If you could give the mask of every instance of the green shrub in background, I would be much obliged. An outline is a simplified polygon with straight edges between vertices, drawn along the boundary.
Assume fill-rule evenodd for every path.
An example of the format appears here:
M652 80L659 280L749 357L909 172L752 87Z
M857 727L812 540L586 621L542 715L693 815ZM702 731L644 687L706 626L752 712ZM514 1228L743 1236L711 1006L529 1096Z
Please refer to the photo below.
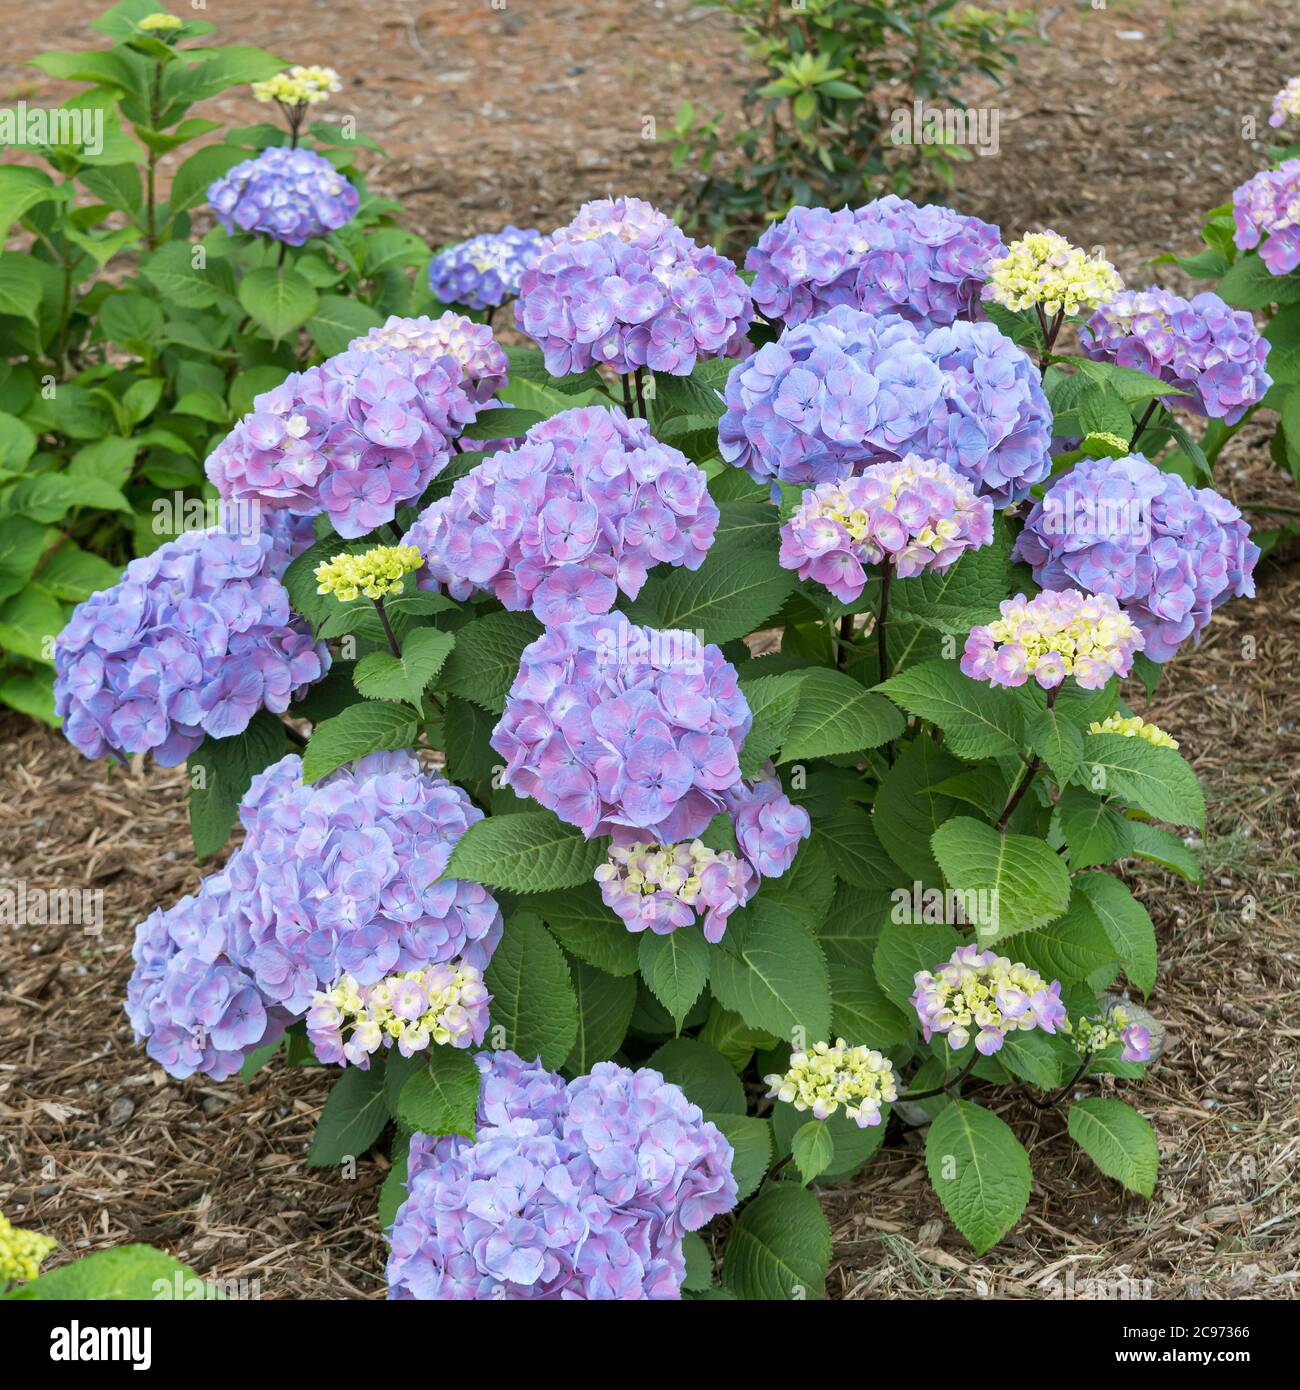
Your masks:
M0 209L7 239L0 257L0 702L51 721L51 644L75 603L113 582L124 563L189 524L212 491L203 478L203 458L259 393L395 313L439 308L410 268L427 264L431 252L422 239L394 225L398 204L369 194L355 161L362 150L383 153L347 116L339 123L315 121L299 134L305 111L288 109L292 133L270 122L227 131L194 110L225 91L269 78L285 66L284 59L254 47L212 44L213 25L192 18L154 29L139 22L162 13L153 0L122 0L93 23L111 46L88 51L43 53L31 61L49 76L86 85L58 109L28 112L11 161L0 165ZM215 227L199 238L193 223L212 182L260 150L292 139L324 156L359 190L361 207L347 227L296 249ZM160 161L182 154L164 191Z
M943 139L896 143L893 112L911 112L914 104L957 112L966 108L958 92L970 77L981 74L1000 84L1032 13L1026 10L992 11L950 0L811 0L795 7L764 0L708 0L738 20L748 62L758 72L741 97L742 128L732 142L723 136L724 115L706 114L687 101L679 108L672 132L674 168L692 161L699 175L688 209L719 243L744 240L761 223L783 215L793 206L854 206L882 193L926 194L952 183L952 161L972 158L970 147Z

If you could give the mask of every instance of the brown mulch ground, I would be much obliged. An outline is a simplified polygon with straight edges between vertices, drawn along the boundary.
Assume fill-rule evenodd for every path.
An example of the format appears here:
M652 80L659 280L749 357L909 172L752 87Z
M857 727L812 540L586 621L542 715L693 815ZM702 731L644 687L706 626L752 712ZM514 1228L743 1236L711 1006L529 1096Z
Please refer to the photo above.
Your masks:
M1206 783L1211 816L1202 889L1154 871L1134 881L1160 932L1161 972L1150 1006L1170 1030L1166 1052L1144 1082L1119 1087L1155 1124L1164 1159L1154 1202L1128 1199L1073 1149L1059 1120L1011 1100L1002 1112L1032 1150L1036 1186L1017 1230L978 1261L942 1217L913 1141L885 1150L860 1179L825 1194L836 1237L833 1297L1046 1296L1062 1280L1131 1278L1150 1297L1294 1298L1300 1258L1294 1173L1300 1153L1295 1104L1300 717L1300 568L1293 550L1261 565L1259 600L1237 602L1216 616L1203 646L1176 661L1151 706L1134 693L1134 706L1174 732ZM328 1082L317 1070L266 1069L251 1085L171 1081L134 1046L121 1009L133 924L196 885L184 819L184 775L145 765L115 772L84 762L55 735L0 715L0 882L103 889L104 930L0 928L0 1210L59 1239L61 1257L134 1239L155 1242L212 1277L259 1280L262 1297L381 1297L384 1250L373 1215L384 1159L366 1157L353 1180L306 1168L305 1152ZM665 123L682 97L720 101L743 76L726 22L681 0L605 3L513 0L500 12L480 0L278 3L224 0L215 18L226 36L341 68L349 85L334 114L352 112L392 152L379 183L408 202L413 225L436 241L507 221L551 227L585 198L624 191L671 203L681 191L662 149L641 139L643 114ZM1274 4L1140 3L1038 6L1044 43L1023 51L1021 72L1001 96L1002 153L962 167L954 203L1015 230L1047 224L1088 245L1100 243L1130 278L1163 248L1194 249L1198 216L1261 163L1240 126L1300 64L1300 45ZM82 0L44 0L39 10L0 0L14 43L0 64L0 100L40 100L58 88L16 61L15 52L90 43ZM1258 429L1236 441L1220 465L1220 486L1240 502L1295 507L1294 489L1264 458ZM264 113L234 96L215 116L243 122Z

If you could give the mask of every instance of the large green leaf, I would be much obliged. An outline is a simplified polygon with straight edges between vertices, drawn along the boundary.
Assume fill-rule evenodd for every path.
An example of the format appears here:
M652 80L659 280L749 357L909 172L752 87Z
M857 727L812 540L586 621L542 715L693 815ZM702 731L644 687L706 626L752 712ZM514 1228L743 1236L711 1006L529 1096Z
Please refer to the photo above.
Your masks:
M303 756L303 780L308 784L316 782L345 763L374 752L407 748L413 744L416 734L416 716L408 706L382 701L364 701L344 709L340 714L317 724Z
M915 665L877 687L909 713L928 720L944 731L946 746L959 757L972 760L1017 753L1024 738L1023 720L1013 691L991 688L964 675L955 662L939 659Z
M470 826L455 845L443 877L465 879L517 892L530 893L577 887L590 881L596 868L606 858L605 840L587 840L579 830L561 821L549 811L533 811L487 818Z
M635 980L628 976L614 976L578 960L570 962L571 976L577 1004L578 1026L576 1039L565 1064L565 1070L574 1075L588 1074L596 1063L612 1059L623 1043L636 1004L637 988Z
M308 1158L310 1167L338 1166L346 1159L364 1154L379 1136L389 1119L384 1087L383 1053L374 1058L368 1070L350 1066L344 1069L330 1092L317 1125Z
M921 971L932 971L947 961L962 942L962 938L952 926L936 923L887 922L880 930L873 958L874 976L884 993L902 1012L902 1016L910 1023L916 1014L909 1001L915 990L914 975Z
M903 730L904 720L897 710L884 699L867 691L848 675L828 668L812 668L798 673L799 687L798 702L785 733L779 762L786 763L875 748L897 737Z
M507 919L504 934L485 973L485 983L492 996L489 1031L496 1049L506 1048L529 1060L538 1057L546 1068L559 1069L571 1054L578 1037L578 1008L569 969L561 949L534 915L520 912ZM501 819L508 822L520 817L508 816Z
M975 923L979 943L986 947L1015 933L1034 929L1060 916L1067 908L1071 891L1069 874L1060 857L1040 838L1000 832L975 818L957 817L945 822L933 835L931 843L937 861L950 887L962 893L965 920Z
M832 1035L844 1038L852 1046L863 1045L884 1051L912 1041L915 1031L915 1016L909 1019L886 995L872 975L850 966L831 964L829 970L832 1005Z
M956 804L952 798L935 790L936 785L964 770L963 764L941 749L930 737L916 737L900 754L880 784L873 808L872 825L882 846L910 880L935 880L939 872L931 850L931 838L936 829L949 817Z
M705 1111L743 1115L746 1111L746 1099L743 1085L726 1058L704 1042L688 1038L677 1038L665 1043L651 1055L646 1064L682 1089L688 1099Z
M723 1264L723 1279L728 1288L741 1299L799 1301L823 1298L831 1251L831 1232L818 1200L810 1191L789 1182L774 1182L743 1210L729 1237Z
M144 1244L129 1244L111 1249L92 1252L70 1263L49 1271L22 1287L22 1297L46 1301L100 1302L105 1301L151 1302L160 1296L160 1284L166 1291L162 1297L208 1298L217 1296L194 1270L163 1252Z
M368 653L357 662L353 678L357 689L363 696L371 699L404 700L419 709L424 690L437 675L455 644L455 636L426 626L409 631L402 640L400 658L385 650Z
M474 1140L476 1113L480 1088L480 1074L471 1054L467 1051L446 1046L432 1045L425 1060L402 1085L398 1101L398 1117L402 1124L417 1132L433 1136L460 1135Z
M608 974L619 976L634 975L638 968L638 935L627 930L619 918L605 905L596 884L589 882L564 890L530 897L528 908L542 916L553 935L570 954Z
M1116 861L1126 855L1132 840L1132 824L1104 801L1078 787L1066 787L1058 801L1057 810L1060 832L1066 842L1070 868L1075 871Z
M818 818L814 824L814 840L823 846L833 873L841 882L865 889L890 889L897 880L898 872L881 845L866 810L850 805L830 816Z
M1157 967L1157 951L1154 925L1145 907L1135 899L1126 885L1112 875L1101 873L1085 873L1074 878L1074 890L1086 898L1110 939L1130 981L1147 996L1154 986Z
M375 309L359 300L335 294L321 295L307 328L317 348L328 357L346 350L351 341L368 333L370 329L381 325L384 319Z
M318 295L308 280L289 267L265 267L249 271L240 283L238 295L240 303L247 313L277 342L306 322L315 312L318 305Z
M279 719L266 711L258 711L241 734L220 738L208 737L188 759L190 827L196 856L203 859L214 853L226 843L235 822L239 802L249 787L254 776L279 758L285 751L285 730Z
M946 1212L980 1256L1008 1232L1021 1215L1029 1197L1031 1177L1028 1155L1010 1128L990 1111L967 1101L955 1100L943 1109L929 1126L925 1147L927 1171Z
M738 1200L743 1201L758 1188L771 1164L773 1147L772 1126L767 1119L728 1112L704 1112L705 1121L713 1124L726 1138L733 1148L731 1170L737 1184Z
M747 777L759 776L768 760L775 756L785 737L799 700L799 681L795 672L780 674L740 681L741 691L749 705L753 721L750 731L745 740L740 759L741 773Z
M459 629L456 635L456 646L442 670L440 683L443 688L496 714L504 709L507 694L518 673L523 649L541 635L542 627L530 613L499 612L486 615Z
M1156 1138L1149 1121L1120 1100L1092 1097L1074 1103L1070 1108L1067 1122L1070 1135L1106 1175L1122 1183L1127 1188L1149 1199L1153 1194L1157 1173L1159 1156Z
M1189 825L1203 830L1205 822L1204 798L1194 772L1181 756L1172 748L1155 746L1139 738L1116 733L1096 733L1085 737L1082 764L1075 776L1075 781L1100 795L1114 796L1156 818L1172 824Z
M713 994L723 1006L739 1014L750 1025L786 1039L802 1035L811 1043L828 1037L831 1023L830 991L825 958L813 934L798 920L760 899L730 919L725 937L712 952L709 978Z
M703 990L708 978L711 952L700 931L693 929L681 929L661 936L646 930L641 936L639 946L639 962L641 974L650 990L672 1016L678 1029Z

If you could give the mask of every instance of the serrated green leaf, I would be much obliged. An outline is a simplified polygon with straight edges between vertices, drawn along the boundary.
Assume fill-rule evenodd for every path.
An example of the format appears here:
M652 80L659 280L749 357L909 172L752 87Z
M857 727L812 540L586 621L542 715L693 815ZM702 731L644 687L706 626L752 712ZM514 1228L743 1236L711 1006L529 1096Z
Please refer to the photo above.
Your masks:
M1030 1193L1031 1173L1027 1154L1011 1129L991 1112L965 1100L953 1100L931 1123L925 1140L926 1162L931 1181L949 1217L980 1256L1011 1230L1023 1211Z
M480 1089L480 1073L469 1051L446 1046L430 1045L425 1056L425 1063L406 1079L400 1090L397 1109L399 1121L413 1131L431 1136L460 1135L473 1140L475 1136L475 1121Z
M915 990L914 975L921 970L932 971L948 959L962 942L961 936L950 926L938 923L916 923L887 921L880 930L873 958L874 976L887 998L903 1012L903 1017L908 1018L915 1013L909 1002Z
M418 709L425 689L438 674L455 644L453 634L426 627L410 630L401 641L401 657L396 657L386 651L368 653L357 662L354 679L357 690L368 699L404 700Z
M639 940L604 903L596 884L588 882L563 891L535 895L529 898L528 908L542 917L553 935L570 954L606 973L620 977L634 975L638 968Z
M639 946L639 962L641 974L650 990L672 1016L678 1029L707 984L710 965L710 950L700 931L682 929L661 936L647 930L641 934Z
M501 612L489 614L459 629L456 635L456 646L443 668L440 682L443 688L496 714L502 713L510 687L518 676L523 649L541 635L542 627L530 613Z
M648 1067L661 1073L665 1079L679 1086L690 1100L704 1111L742 1115L746 1113L746 1100L744 1088L738 1076L725 1057L703 1041L687 1038L677 1038L669 1041L656 1050L646 1062Z
M923 736L915 738L898 756L880 784L872 812L872 825L883 848L911 881L937 880L938 869L930 847L931 835L950 816L956 804L951 797L935 791L935 785L965 770L963 764L940 748L931 738Z
M1024 738L1023 722L1017 699L1012 691L993 688L964 676L955 662L938 658L912 667L875 688L909 712L933 723L943 731L947 747L955 756L973 760L1017 753Z
M1122 1183L1127 1188L1149 1199L1153 1194L1158 1169L1159 1155L1155 1134L1147 1120L1122 1101L1104 1098L1088 1098L1071 1105L1067 1122L1070 1135L1106 1175Z
M904 729L904 720L897 710L879 695L874 695L844 673L825 668L811 668L796 674L799 684L798 703L788 725L779 758L781 764L875 748L897 737Z
M1189 881L1199 884L1202 876L1200 865L1195 855L1176 835L1140 821L1129 821L1129 832L1131 839L1130 852L1135 857L1158 864L1178 874Z
M825 961L815 937L802 923L760 899L730 918L727 933L712 955L709 976L712 992L723 1006L739 1014L750 1025L786 1039L794 1036L793 1029L803 1028L803 1035L813 1040L827 1038L831 1021L829 982Z
M349 1066L342 1071L327 1098L315 1132L308 1158L310 1167L336 1167L349 1157L358 1157L366 1152L379 1136L389 1119L384 1090L384 1055L379 1053L368 1070Z
M717 1112L704 1112L704 1121L714 1124L732 1146L731 1170L737 1185L738 1200L743 1201L758 1188L772 1162L773 1142L771 1123L766 1119L740 1114Z
M1154 925L1145 907L1135 899L1126 885L1110 874L1088 873L1075 876L1073 883L1075 892L1084 894L1111 942L1129 980L1147 996L1154 986L1157 967L1157 950Z
M831 1036L844 1038L852 1046L862 1045L886 1052L895 1046L910 1043L915 1033L915 1019L910 1019L891 1002L872 975L852 967L833 964L828 967L832 1002L832 1021Z
M208 737L187 759L190 827L196 856L203 860L225 844L234 825L240 800L247 791L254 776L284 755L286 740L284 727L276 716L264 710L256 713L241 734L220 738Z
M832 872L842 882L860 888L889 890L897 879L897 869L881 846L869 816L865 810L850 806L832 815L817 819L814 824L813 839L824 847Z
M1172 824L1190 825L1203 830L1205 823L1204 797L1193 771L1179 754L1171 748L1154 746L1144 740L1115 733L1098 733L1085 736L1083 761L1073 780L1100 795L1114 796L1156 818Z
M791 1148L794 1161L806 1185L828 1169L833 1157L834 1145L824 1122L815 1119L806 1122L798 1129L793 1137Z
M504 934L485 972L485 983L493 998L490 1008L490 1029L500 1030L501 1046L529 1059L540 1057L543 1066L554 1070L562 1066L572 1051L578 1035L578 1010L570 973L562 951L537 918L525 912L508 917ZM509 815L504 821L520 819Z
M512 815L486 818L470 826L454 846L443 879L461 878L522 893L546 892L588 884L597 866L606 858L606 840L587 840L577 829L561 821L549 811L531 811Z
M634 978L610 975L579 960L571 962L571 976L577 1004L578 1022L577 1038L563 1068L571 1075L588 1074L596 1063L612 1059L622 1045L636 1004L637 988Z
M827 1220L815 1195L792 1183L774 1183L743 1210L730 1235L723 1262L723 1279L728 1288L741 1299L799 1301L825 1297L825 1280L831 1253L831 1237Z
M364 701L344 709L341 713L316 725L303 756L303 779L306 784L314 783L344 764L374 752L410 748L415 741L417 726L415 713L407 706L379 701Z
M1111 807L1080 787L1067 787L1063 792L1057 806L1060 831L1066 842L1070 867L1075 871L1116 861L1126 854L1132 841L1132 823L1121 816Z

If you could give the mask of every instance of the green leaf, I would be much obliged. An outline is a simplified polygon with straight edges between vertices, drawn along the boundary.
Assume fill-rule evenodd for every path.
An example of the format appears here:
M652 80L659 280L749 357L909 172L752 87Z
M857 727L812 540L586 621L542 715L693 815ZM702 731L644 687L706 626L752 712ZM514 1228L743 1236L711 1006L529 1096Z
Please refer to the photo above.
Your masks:
M830 965L848 965L860 971L869 971L880 929L890 912L890 893L884 889L861 890L842 883L837 888L830 910L825 920L816 927L816 935Z
M44 1301L98 1302L103 1301L152 1301L160 1296L160 1284L167 1289L166 1297L175 1297L178 1284L186 1296L207 1298L215 1295L194 1270L163 1252L145 1244L129 1244L111 1249L92 1252L70 1263L51 1270L22 1287L24 1296Z
M1106 1175L1118 1181L1125 1187L1147 1198L1153 1196L1159 1157L1155 1133L1147 1120L1125 1103L1113 1099L1089 1098L1074 1103L1070 1109L1067 1122L1070 1135Z
M700 931L682 929L661 936L647 930L641 934L639 946L639 962L641 974L650 990L672 1016L679 1031L689 1010L702 993L709 974L711 952Z
M1181 756L1171 748L1154 746L1144 740L1115 733L1096 733L1085 737L1083 762L1074 779L1077 783L1101 795L1114 796L1156 818L1172 824L1190 825L1203 830L1205 823L1205 802L1194 772Z
M1263 309L1273 304L1286 305L1300 301L1300 278L1295 275L1278 276L1271 274L1257 252L1252 251L1240 257L1221 278L1217 287L1218 294L1232 307L1246 309Z
M799 1027L810 1040L827 1038L831 1022L829 982L824 956L814 936L800 921L760 899L731 917L724 940L713 950L709 975L712 992L722 1005L738 1014L751 1026L789 1039Z
M507 919L504 934L485 973L485 984L493 997L489 1023L494 1035L500 1030L501 1046L529 1059L540 1057L543 1066L554 1070L562 1066L574 1048L578 1033L578 1005L564 953L534 915L520 912ZM509 822L522 817L508 816L500 819Z
M531 893L578 887L589 882L597 866L607 857L605 840L587 840L579 830L565 823L549 811L530 812L487 818L472 824L455 844L443 879L461 878L517 892Z
M991 1112L965 1100L954 1100L939 1113L929 1127L925 1142L926 1163L931 1181L948 1215L980 1256L1011 1230L1023 1211L1030 1193L1031 1173L1027 1154L1011 1129Z
M7 235L9 228L35 206L48 201L62 201L72 196L73 189L70 184L55 185L46 174L38 170L16 165L0 165L0 236Z
M187 759L190 827L196 856L202 860L219 850L227 841L235 822L239 803L255 776L284 754L286 740L284 726L276 716L264 710L256 713L243 733L221 738L208 737Z
M746 1099L743 1085L728 1061L712 1047L701 1041L688 1038L677 1038L665 1043L650 1056L645 1065L661 1073L666 1080L679 1086L690 1101L705 1111L741 1115L746 1114Z
M903 1012L903 1017L909 1020L914 1013L909 1001L915 990L914 975L921 970L932 971L947 960L962 942L962 938L951 926L937 923L915 923L887 921L880 931L873 958L874 975L886 997Z
M541 635L542 627L530 613L500 612L489 614L460 628L456 635L456 646L443 668L441 682L443 688L498 715L503 711L509 690L519 672L523 649Z
M65 612L59 602L36 584L0 604L0 646L15 654L37 662L48 663L54 639L64 626Z
M475 1121L480 1089L480 1074L470 1051L432 1044L428 1049L425 1064L408 1077L401 1088L398 1101L398 1120L413 1131L431 1136L460 1135L473 1140L475 1136Z
M409 748L415 741L417 725L414 712L406 706L380 701L364 701L345 709L339 714L316 725L303 757L303 779L306 784L314 783L344 764L373 752Z
M826 850L819 839L809 838L801 844L790 867L778 878L765 880L762 885L762 898L767 905L799 918L810 931L815 932L829 912L834 893L834 880Z
M810 1183L828 1168L832 1160L834 1145L825 1123L815 1119L807 1122L798 1129L794 1135L791 1148L794 1161L805 1183Z
M553 935L570 954L608 974L622 977L636 974L638 967L638 936L629 931L604 903L596 884L590 882L559 892L533 895L527 906L542 917Z
M1131 839L1130 851L1133 856L1162 866L1195 883L1199 883L1202 877L1200 865L1192 851L1176 835L1140 821L1129 821L1128 825Z
M1075 893L1065 914L1045 927L1022 936L1016 943L1016 955L1046 978L1082 982L1116 962L1117 952L1091 903L1083 893Z
M1132 839L1131 823L1098 798L1078 787L1067 787L1063 792L1057 806L1060 830L1067 844L1070 867L1075 871L1116 861L1127 853Z
M317 348L326 356L332 356L345 351L352 340L363 336L383 322L382 316L369 305L358 300L339 295L322 295L308 327L308 331Z
M1017 753L1023 740L1023 723L1014 692L993 688L964 676L954 661L939 659L917 665L875 687L909 713L931 721L943 731L947 747L956 756L972 760Z
M997 1057L1009 1072L1043 1091L1052 1091L1061 1085L1063 1080L1063 1061L1068 1058L1072 1063L1071 1076L1079 1060L1068 1042L1058 1035L1054 1037L1037 1029L1007 1031Z
M408 1170L410 1133L400 1127L394 1138L391 1167L381 1189L378 1204L379 1225L386 1238L396 1218L397 1212L408 1196Z
M405 700L418 709L425 689L438 674L455 643L455 636L426 626L408 631L401 644L402 656L398 658L386 651L372 652L361 658L355 667L354 680L359 693L370 699Z
M835 877L844 883L867 889L889 889L897 879L897 870L880 843L867 811L847 805L843 810L814 821L813 839L824 846Z
M308 1157L309 1167L336 1167L350 1157L358 1157L366 1152L380 1135L389 1117L384 1091L384 1057L374 1057L368 1070L350 1066L342 1071L329 1094L319 1120Z
M831 1158L821 1176L824 1183L836 1182L852 1176L879 1151L887 1132L890 1108L887 1104L882 1107L880 1124L861 1128L840 1108L823 1123L833 1148ZM797 1111L793 1105L779 1103L773 1108L772 1129L778 1158L791 1153L794 1137L805 1121L808 1111Z
M1083 751L1083 736L1073 722L1062 712L1054 708L1045 708L1026 715L1024 727L1026 741L1050 771L1059 786L1064 786L1078 767Z
M739 1114L718 1112L704 1112L704 1119L715 1126L733 1147L731 1170L737 1185L738 1200L742 1201L756 1191L772 1162L773 1144L772 1124L766 1119Z
M877 747L897 737L904 729L904 720L895 708L879 696L871 694L848 675L826 668L812 668L798 673L799 687L798 703L788 726L779 759L783 763L858 751Z
M832 1024L830 1036L847 1039L851 1046L863 1045L883 1051L912 1042L915 1031L915 1020L911 1020L892 1003L871 974L843 965L831 964L829 970L832 1005Z
M760 774L768 760L775 755L784 739L797 705L799 696L799 682L795 673L787 673L740 681L740 688L750 708L753 721L750 731L745 740L740 759L741 775L752 778Z
M39 309L42 293L41 281L32 275L27 258L12 252L5 252L0 255L0 313L22 318L35 325L39 324Z
M205 266L201 269L194 264L194 247L187 241L173 241L164 245L141 261L141 273L146 281L155 287L165 302L180 308L205 308L214 305L218 296L216 279Z
M247 157L247 151L222 144L214 144L203 147L187 158L178 168L172 181L167 209L171 217L206 202L209 187Z
M712 1288L713 1260L708 1246L697 1232L685 1232L682 1241L682 1253L685 1266L685 1274L681 1286L683 1291L689 1293L700 1293Z
M889 619L891 623L912 619L942 632L964 638L972 626L997 616L998 605L1011 591L1010 537L1004 521L998 518L994 540L990 545L966 552L949 568L898 581L892 586Z
M872 825L882 846L910 880L925 881L937 878L938 869L930 848L932 834L948 818L956 804L952 798L935 790L936 785L964 770L963 764L940 748L932 739L920 735L902 750L880 784L873 808Z
M723 1281L740 1299L796 1301L824 1298L826 1276L831 1254L831 1231L818 1199L809 1191L792 1183L774 1182L743 1210L729 1237L723 1263Z
M757 1048L769 1049L778 1041L765 1031L751 1028L739 1015L722 1007L717 1001L713 1000L698 1039L722 1054L737 1073L742 1072L749 1062Z
M974 922L979 943L986 947L1015 933L1036 928L1062 915L1070 900L1070 877L1060 857L1040 838L1000 832L982 822L968 817L956 817L939 827L932 837L932 849L949 885L969 896L965 903L966 920Z
M238 300L250 317L278 342L313 316L318 306L318 297L315 290L307 280L291 268L282 266L256 269L247 273L239 285Z
M546 417L536 411L510 407L485 410L477 420L465 426L462 434L465 438L481 440L507 439L521 436L535 425L541 423Z
M565 1064L565 1070L574 1076L589 1073L594 1065L613 1058L622 1045L636 1004L637 988L634 978L610 975L579 960L571 963L571 975L577 1003L578 1017L577 1038Z
M1153 922L1145 907L1135 899L1126 885L1110 874L1088 873L1075 876L1074 889L1085 897L1101 923L1123 965L1126 976L1146 997L1154 986L1157 968L1157 948Z

